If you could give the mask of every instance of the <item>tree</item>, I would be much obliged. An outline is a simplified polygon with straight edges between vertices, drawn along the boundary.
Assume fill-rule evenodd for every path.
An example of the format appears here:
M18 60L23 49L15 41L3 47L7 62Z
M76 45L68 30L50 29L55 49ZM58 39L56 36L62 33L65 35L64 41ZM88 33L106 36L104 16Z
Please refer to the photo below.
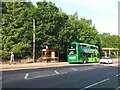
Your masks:
M31 54L27 52L31 52L31 49L30 49L32 45L31 46L32 38L32 16L30 11L32 11L31 8L32 7L33 7L32 3L26 2L2 2L2 40L3 42L2 47L4 51L12 52L16 53L17 57L21 57L22 58L24 56L31 56Z
M111 35L108 33L104 33L99 35L102 47L107 48L118 48L118 36L116 35Z
M37 2L37 7L35 13L36 17L35 15L36 23L36 48L37 52L36 52L37 54L40 53L41 49L43 49L47 44L49 48L50 49L54 49L59 51L60 50L58 44L59 44L59 40L58 36L61 29L64 25L65 21L66 23L67 15L63 14L64 13L59 13L59 8L56 7L55 4L51 3L53 2L48 2L44 1L42 2Z
M68 43L71 42L75 41L77 42L86 43L95 44L99 44L99 37L97 36L98 34L97 29L96 31L95 27L91 27L93 26L89 23L87 22L89 21L84 18L79 19L78 16L78 14L76 13L72 15L69 15L69 19L68 17L66 24L65 22L64 26L59 33L59 36L61 51L64 55L65 54L67 53L66 48Z
M68 15L59 8L55 6L55 4L51 2L48 2L44 0L45 1L39 2L37 2L37 7L33 6L34 5L30 2L3 2L2 5L2 31L1 29L2 35L2 50L6 52L13 52L19 55L16 56L22 58L26 56L31 56L32 58L32 50L33 42L32 44L33 36L33 19L35 19L35 29L36 51L36 55L37 57L41 56L41 51L47 44L49 48L49 49L53 49L59 51L61 55L67 53L66 50L67 44L74 41L84 43L95 44L104 47L113 47L118 45L117 38L117 36L110 36L109 34L105 33L102 35L103 34L98 34L98 32L94 25L92 25L92 20L88 20L84 18L79 18L77 12L76 12L72 15ZM110 41L111 39L112 41L112 42Z

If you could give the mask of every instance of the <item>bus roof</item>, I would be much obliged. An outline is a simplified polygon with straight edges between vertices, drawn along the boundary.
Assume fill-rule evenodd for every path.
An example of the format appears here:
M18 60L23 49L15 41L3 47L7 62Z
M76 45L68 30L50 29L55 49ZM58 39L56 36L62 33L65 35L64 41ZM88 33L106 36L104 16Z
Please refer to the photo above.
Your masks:
M97 47L94 45L84 43L80 43L80 45L84 45L92 47Z
M80 43L80 45L90 45L85 43L84 43Z
M96 45L93 45L85 43L75 42L70 42L73 44L77 44L89 46L96 47Z
M95 47L95 45L90 45L89 43L89 46L91 46Z

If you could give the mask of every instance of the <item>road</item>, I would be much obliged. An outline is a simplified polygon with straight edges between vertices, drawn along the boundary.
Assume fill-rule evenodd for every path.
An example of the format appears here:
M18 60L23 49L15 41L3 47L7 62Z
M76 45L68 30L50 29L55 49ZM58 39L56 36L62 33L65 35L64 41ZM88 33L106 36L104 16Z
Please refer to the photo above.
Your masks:
M40 90L41 90L44 88L53 88L51 89L59 88L63 89L64 88L74 88L73 90L76 88L77 89L79 90L83 90L91 88L98 88L103 89L103 88L107 89L108 88L112 90L117 90L120 88L119 85L120 67L118 67L118 63L108 64L90 63L86 63L88 64L78 64L76 65L74 64L71 66L57 67L36 69L11 71L4 71L2 76L3 76L2 80L3 82L2 86L3 90L6 88L40 88Z

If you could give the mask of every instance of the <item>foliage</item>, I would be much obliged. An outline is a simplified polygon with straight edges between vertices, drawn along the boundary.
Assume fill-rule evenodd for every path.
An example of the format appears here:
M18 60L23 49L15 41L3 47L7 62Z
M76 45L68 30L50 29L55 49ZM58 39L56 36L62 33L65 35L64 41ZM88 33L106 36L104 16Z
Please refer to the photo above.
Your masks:
M87 43L94 44L104 47L114 47L118 45L116 36L112 36L104 33L105 34L98 34L98 32L95 27L95 25L92 25L92 20L88 20L84 18L79 18L77 12L76 12L72 15L68 15L64 12L63 12L61 8L56 7L54 3L50 2L46 2L45 0L41 2L37 2L37 7L36 7L30 2L2 2L2 27L1 31L2 35L1 34L2 42L2 51L5 52L11 52L15 53L16 58L23 58L27 56L28 56L32 57L33 37L33 33L35 33L36 58L40 57L41 55L41 51L47 44L49 48L49 49L53 49L58 51L59 53L60 51L61 56L65 57L66 51L66 47L69 42L74 41ZM35 19L35 32L33 32L33 19ZM7 55L3 54L3 58L10 58Z
M32 18L31 11L30 11L33 6L32 5L31 3L21 2L2 2L2 31L1 29L2 35L2 49L5 51L10 52L19 53L18 57L21 58L25 55L27 55L26 51L27 52L30 52L32 47L31 48L32 44L31 46L32 40ZM31 8L29 8L30 6Z
M67 15L65 14L59 14L59 8L57 8L52 2L48 2L44 1L42 2L38 2L37 5L38 8L36 8L36 14L35 18L36 22L36 52L39 53L41 52L41 48L42 50L47 44L49 48L49 49L53 49L57 50L58 49L59 51L59 47L57 47L59 41L58 39L58 35L61 30L61 29L64 25L64 23L65 23L67 19Z
M119 44L120 38L118 35L111 35L108 33L102 33L104 34L99 34L100 41L101 43L101 47L106 48L118 48L119 49L118 53L120 56L120 48L119 50L120 46L120 42Z
M118 36L118 54L120 57L120 36Z
M0 57L1 55L3 59L10 59L10 52L5 51L1 50L0 51Z
M102 47L107 48L118 48L118 36L116 35L111 35L108 33L104 33L99 35Z

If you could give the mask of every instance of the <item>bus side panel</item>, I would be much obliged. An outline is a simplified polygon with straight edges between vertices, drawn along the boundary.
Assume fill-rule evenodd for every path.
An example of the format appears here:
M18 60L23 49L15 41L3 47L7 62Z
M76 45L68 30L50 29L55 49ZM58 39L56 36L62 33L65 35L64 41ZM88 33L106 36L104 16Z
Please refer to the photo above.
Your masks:
M88 62L99 62L100 60L100 58L94 57L90 57L89 59L88 57Z
M90 57L89 59L88 57L88 62L96 62L96 61L94 57Z

